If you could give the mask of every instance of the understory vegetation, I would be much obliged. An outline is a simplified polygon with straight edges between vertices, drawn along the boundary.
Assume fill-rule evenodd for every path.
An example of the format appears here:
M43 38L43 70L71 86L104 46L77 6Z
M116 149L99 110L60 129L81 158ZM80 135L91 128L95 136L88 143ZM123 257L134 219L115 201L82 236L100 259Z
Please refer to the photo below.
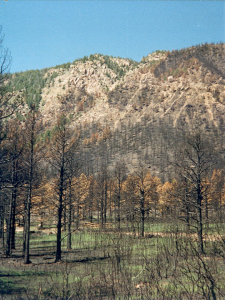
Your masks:
M128 222L122 222L120 231L115 230L114 223L107 223L104 229L100 229L97 222L82 224L81 229L73 232L72 237L72 250L66 250L66 239L63 239L62 261L54 264L55 234L46 234L48 230L55 231L49 223L42 230L36 231L36 226L32 225L31 246L31 256L33 263L29 265L24 265L19 254L19 247L13 251L11 258L1 258L1 294L3 299L44 299L224 299L225 294L224 273L224 223L210 224L204 237L204 245L206 250L203 256L199 254L195 234L186 230L182 223L164 219L152 220L146 225L148 234L144 237L140 237L138 226ZM22 234L18 233L18 242L22 239Z

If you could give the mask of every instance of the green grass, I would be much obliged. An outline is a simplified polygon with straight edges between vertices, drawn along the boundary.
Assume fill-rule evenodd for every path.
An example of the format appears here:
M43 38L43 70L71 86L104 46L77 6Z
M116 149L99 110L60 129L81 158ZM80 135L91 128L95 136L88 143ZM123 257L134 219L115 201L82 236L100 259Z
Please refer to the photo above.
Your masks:
M39 271L36 269L32 270L28 270L24 268L18 268L17 270L9 269L3 266L3 268L1 265L0 278L0 294L16 295L21 294L25 291L26 291L32 281L33 288L35 292L37 290L37 286L39 286L41 281L43 281L49 273L43 271Z
M48 234L40 235L35 235L31 234L30 243L31 247L33 246L37 246L39 243L39 245L44 244L46 245L46 243L50 246L54 246L56 243L56 234L46 235Z
M182 223L175 225L169 222L146 223L145 231L153 235L144 238L134 235L127 224L121 223L121 232L110 229L102 230L101 228L76 230L72 234L72 251L66 251L66 237L62 241L62 263L53 263L56 243L56 234L45 234L39 231L31 234L31 260L35 261L35 255L40 258L40 262L25 266L21 258L3 259L0 265L0 278L1 294L25 296L26 293L31 300L34 295L40 299L66 299L70 297L76 299L128 299L127 295L132 299L188 299L193 293L193 299L198 299L205 288L206 295L210 294L208 274L204 269L201 259L196 255L197 241L183 234L185 227ZM223 244L216 241L205 241L206 253L203 258L209 272L215 280L216 286L221 291L214 289L217 293L217 299L223 299L220 293L225 296L225 290L224 269L225 261L219 253L225 250ZM212 235L217 233L217 224L210 224L208 231ZM17 242L22 242L22 232L17 237ZM221 223L220 229L223 233L225 226ZM201 271L201 277L199 280L198 267ZM67 234L63 231L62 238ZM208 299L213 296L208 295ZM134 229L138 232L138 228Z

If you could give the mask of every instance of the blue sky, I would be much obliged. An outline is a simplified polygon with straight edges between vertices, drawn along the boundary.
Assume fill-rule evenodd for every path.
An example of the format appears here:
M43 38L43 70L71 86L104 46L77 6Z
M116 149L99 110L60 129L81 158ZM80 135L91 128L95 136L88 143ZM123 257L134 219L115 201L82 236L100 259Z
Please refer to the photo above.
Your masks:
M99 53L116 56L131 58L138 61L143 57L156 50L168 50L179 49L206 42L211 43L225 42L225 1L109 1L75 1L44 1L0 0L0 25L2 25L5 36L4 45L10 49L13 60L11 68L11 72L23 71L33 69L39 69L73 61L78 58L92 54Z

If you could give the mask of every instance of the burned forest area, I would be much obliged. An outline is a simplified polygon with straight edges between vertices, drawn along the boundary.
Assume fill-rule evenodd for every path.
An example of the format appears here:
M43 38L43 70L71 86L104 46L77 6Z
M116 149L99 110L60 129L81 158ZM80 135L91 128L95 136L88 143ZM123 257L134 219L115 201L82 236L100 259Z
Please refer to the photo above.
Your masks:
M202 44L175 51L154 51L139 62L118 57L96 54L54 67L11 74L9 70L11 59L9 51L2 52L0 82L0 299L137 299L172 300L225 299L225 59L225 44Z

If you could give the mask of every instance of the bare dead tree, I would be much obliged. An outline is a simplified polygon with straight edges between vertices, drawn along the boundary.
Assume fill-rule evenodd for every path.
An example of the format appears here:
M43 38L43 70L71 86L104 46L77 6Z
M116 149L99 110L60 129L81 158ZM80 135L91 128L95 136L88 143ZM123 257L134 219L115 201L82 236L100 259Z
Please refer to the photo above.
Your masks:
M25 140L23 132L21 122L17 120L12 120L8 122L7 131L7 138L2 143L7 153L7 161L4 165L4 176L5 181L4 186L8 191L9 195L8 199L8 212L7 216L6 243L6 255L10 255L11 249L15 249L15 223L16 213L17 199L19 190L24 183L24 166L22 157L23 151L25 144Z
M57 224L57 230L56 257L55 262L60 261L61 259L61 245L62 237L61 239L62 223L63 211L66 205L65 196L65 192L68 187L68 178L70 167L70 162L72 145L76 142L76 139L72 139L73 135L72 131L70 130L68 121L64 113L58 119L56 127L50 142L49 155L49 161L53 168L55 172L56 177L55 188L58 198L57 203L57 215L58 219Z
M10 80L10 74L9 74L12 58L9 49L4 46L4 35L2 32L2 26L0 26L0 147L1 145L0 154L0 168L4 167L5 164L9 162L9 160L3 147L2 142L7 137L6 130L6 122L2 121L13 115L15 111L18 107L20 102L12 98L16 94L10 90L9 86ZM0 236L3 236L3 240L4 238L3 223L4 213L0 214ZM4 204L2 200L0 200L0 211L4 212ZM7 239L9 242L10 238L10 234ZM5 199L3 196L1 199ZM8 222L7 220L7 224L9 224Z
M127 170L126 166L124 161L118 161L116 164L114 171L114 173L115 181L114 179L115 185L115 218L117 222L118 226L119 231L120 230L121 214L122 190L123 184L126 178Z
M185 188L187 188L187 183L189 187L189 196L183 201L186 201L186 205L190 205L194 207L196 213L191 216L196 222L196 226L198 238L198 245L199 253L203 253L203 202L209 192L209 186L207 181L207 177L210 173L212 169L212 165L215 164L215 158L213 148L210 144L207 138L202 136L204 135L200 132L197 132L187 137L184 145L180 152L179 160L177 160L176 164L178 171L178 180L181 180L182 182L186 182Z
M41 158L41 149L42 147L38 141L38 136L41 130L41 124L37 113L34 105L32 105L26 122L26 148L24 160L27 166L26 193L25 205L24 218L25 223L24 224L24 242L23 246L24 254L24 263L29 265L30 261L29 247L30 239L30 226L31 208L33 193L34 189L37 187L38 179L38 168L39 170L38 164Z
M108 193L108 189L109 173L107 165L105 162L102 162L97 177L97 190L99 195L100 203L100 216L101 222L102 228L106 222L107 217Z

